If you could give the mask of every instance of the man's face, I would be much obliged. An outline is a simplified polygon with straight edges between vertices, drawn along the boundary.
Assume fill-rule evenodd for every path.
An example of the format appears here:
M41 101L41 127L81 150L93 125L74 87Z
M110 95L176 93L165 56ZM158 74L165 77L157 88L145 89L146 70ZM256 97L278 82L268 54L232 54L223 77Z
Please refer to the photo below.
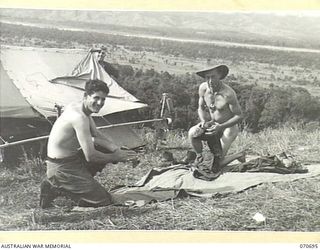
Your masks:
M105 93L101 91L97 91L99 92L94 92L93 94L85 96L84 99L84 105L88 111L89 111L92 113L98 113L103 106L104 106L105 100L107 96L106 93Z
M98 61L103 61L106 55L105 51L101 50L98 54L98 58L97 56Z
M205 75L206 82L207 82L210 89L214 89L216 86L220 79L220 73L218 71L214 70L209 72Z

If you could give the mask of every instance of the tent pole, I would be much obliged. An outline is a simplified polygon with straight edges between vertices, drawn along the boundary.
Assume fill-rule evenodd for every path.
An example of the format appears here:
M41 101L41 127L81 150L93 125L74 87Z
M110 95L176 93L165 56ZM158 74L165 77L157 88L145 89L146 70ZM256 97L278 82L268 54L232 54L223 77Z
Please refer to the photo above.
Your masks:
M166 121L167 123L171 123L171 119L169 118L157 118L159 119L142 120L141 121L129 122L124 123L112 124L98 127L98 129L110 128L123 126L139 124L145 123L156 122Z
M122 123L114 124L103 126L98 127L98 129L103 129L116 127L132 125L146 123L156 122L167 121L165 122L170 123L172 122L170 118L160 118L156 119L144 120L139 121ZM19 145L25 143L37 141L47 139L49 138L49 135L45 135L47 136L42 136L23 140L14 142L5 142L4 144L0 145L0 149L12 146Z
M0 140L5 144L8 142L6 141L5 141L0 135Z

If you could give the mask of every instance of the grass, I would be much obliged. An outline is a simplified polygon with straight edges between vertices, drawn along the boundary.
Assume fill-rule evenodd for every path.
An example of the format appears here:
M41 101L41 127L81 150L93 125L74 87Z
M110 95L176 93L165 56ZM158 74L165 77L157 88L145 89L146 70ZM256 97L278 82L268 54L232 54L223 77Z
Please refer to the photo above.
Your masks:
M266 183L239 193L231 193L227 195L217 195L213 198L184 198L165 201L134 208L112 206L85 211L73 211L70 202L63 198L57 199L55 203L56 207L48 210L41 210L38 205L40 180L45 175L45 169L40 159L36 158L31 159L24 156L19 166L9 168L1 167L0 172L0 230L12 230L202 230L237 231L286 231L315 232L320 230L320 203L319 199L320 181L320 176L291 182ZM289 152L304 164L320 162L320 129L313 130L296 125L287 125L277 129L267 129L257 134L251 134L245 131L241 133L232 146L230 153L246 148L249 154L256 155L274 154L284 151ZM167 137L167 146L154 150L154 137L151 131L145 130L139 130L140 134L148 143L145 149L145 153L139 155L141 163L134 169L128 164L108 165L96 178L108 189L118 185L132 185L148 172L151 168L161 164L161 156L164 150L172 152L177 160L184 157L189 145L184 132L171 131ZM266 216L266 222L258 223L251 218L258 212Z

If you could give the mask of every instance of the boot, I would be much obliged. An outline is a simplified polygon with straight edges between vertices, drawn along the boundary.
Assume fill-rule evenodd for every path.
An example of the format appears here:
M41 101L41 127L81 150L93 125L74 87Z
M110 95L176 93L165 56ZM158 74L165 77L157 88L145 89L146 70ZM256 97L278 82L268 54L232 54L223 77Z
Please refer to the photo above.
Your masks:
M220 163L221 157L219 156L213 156L213 159L211 167L211 172L214 173L219 173L223 168L224 167L220 165Z
M53 206L52 203L56 197L57 198L60 194L58 188L54 187L47 179L44 179L41 184L40 189L40 207L44 209L48 208Z

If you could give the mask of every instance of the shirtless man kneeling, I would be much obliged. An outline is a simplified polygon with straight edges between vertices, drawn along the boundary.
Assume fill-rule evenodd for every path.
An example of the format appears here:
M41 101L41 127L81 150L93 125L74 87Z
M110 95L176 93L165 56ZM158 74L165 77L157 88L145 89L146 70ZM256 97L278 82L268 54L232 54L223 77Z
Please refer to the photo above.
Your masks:
M228 67L224 65L222 65L206 70L197 72L197 74L207 80L199 86L199 93L198 114L200 119L200 123L196 125L189 130L189 139L193 148L196 151L197 157L194 164L200 164L203 160L202 152L203 148L202 141L207 141L210 150L214 157L211 168L211 172L219 172L221 168L236 159L244 162L244 152L239 153L227 156L226 155L232 143L236 138L239 132L238 123L244 118L235 91L229 86L221 82L227 75L229 71ZM207 114L206 107L209 111L209 118Z
M91 115L93 113L98 113L103 106L109 91L107 84L100 80L90 80L86 82L84 96L81 103L70 104L56 121L53 126L49 137L47 149L47 177L41 184L40 205L43 209L51 206L54 199L62 192L74 200L78 206L94 206L92 207L105 206L114 203L114 199L112 195L107 192L104 187L97 182L93 177L94 173L90 169L90 163L106 165L106 163L121 162L131 160L135 157L135 152L120 149L108 138L98 131ZM95 145L97 145L105 149L107 153L96 150Z

